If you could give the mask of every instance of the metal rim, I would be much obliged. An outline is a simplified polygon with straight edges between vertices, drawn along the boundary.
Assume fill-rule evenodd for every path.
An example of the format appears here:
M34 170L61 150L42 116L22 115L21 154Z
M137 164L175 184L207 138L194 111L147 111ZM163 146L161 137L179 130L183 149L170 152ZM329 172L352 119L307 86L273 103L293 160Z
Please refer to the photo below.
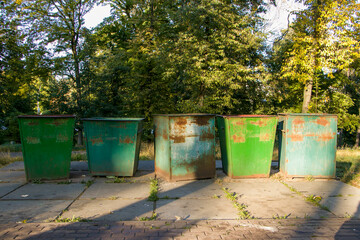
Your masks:
M77 116L73 115L19 115L18 118L74 118Z
M186 117L191 116L189 117L194 116L216 116L215 114L199 113L187 113L185 114L154 114L151 116L158 117L156 116L172 117Z
M338 116L335 114L319 113L278 113L278 115L285 116Z
M93 118L84 118L80 120L83 121L105 121L122 122L129 122L142 121L145 119L143 118L107 118L95 117Z
M278 116L274 115L217 115L218 117L229 118L275 118Z

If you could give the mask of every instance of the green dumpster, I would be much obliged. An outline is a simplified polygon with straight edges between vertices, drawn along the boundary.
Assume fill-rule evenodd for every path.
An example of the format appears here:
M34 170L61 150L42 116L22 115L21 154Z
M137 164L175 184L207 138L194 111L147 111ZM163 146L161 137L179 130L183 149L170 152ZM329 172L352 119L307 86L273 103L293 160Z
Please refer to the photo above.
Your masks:
M143 122L143 118L88 118L83 120L85 132L89 170L92 175L107 176L133 176L137 170L139 157L141 138Z
M216 117L219 135L222 163L224 172L231 178L247 178L268 177L270 173L273 150L276 130L277 120L277 116L259 115L225 115Z
M49 180L69 178L70 167L74 128L75 120L75 116L71 115L23 115L18 117L19 123L24 162L27 181L45 179Z
M195 179L212 178L215 176L215 115L205 114L158 114L154 115L155 141L155 171L156 175L171 181Z
M287 177L302 177L311 176L315 178L334 178L336 171L336 154L337 132L337 116L329 114L293 114L279 114L282 124L279 126L281 134L279 138L279 149L280 171Z

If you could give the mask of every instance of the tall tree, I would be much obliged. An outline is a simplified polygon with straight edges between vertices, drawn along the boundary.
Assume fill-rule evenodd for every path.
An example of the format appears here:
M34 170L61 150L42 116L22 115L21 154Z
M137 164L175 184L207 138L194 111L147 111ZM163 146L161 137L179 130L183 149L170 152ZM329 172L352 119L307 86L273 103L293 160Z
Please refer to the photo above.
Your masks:
M295 22L291 25L292 33L290 40L292 45L285 53L286 56L281 67L281 77L285 79L289 78L298 80L303 86L303 91L302 112L308 112L311 105L311 98L315 89L315 102L311 111L316 113L318 104L317 100L318 86L322 75L326 75L332 77L335 72L341 71L347 69L351 63L351 58L346 57L352 54L357 47L355 40L348 35L348 31L353 27L349 25L354 14L359 10L359 6L355 0L338 0L334 1L326 0L305 0L306 9L297 14Z
M83 37L87 32L84 26L84 17L94 6L97 1L95 0L39 0L31 1L27 0L27 9L31 10L30 20L38 33L40 33L44 44L50 46L54 46L54 54L57 64L61 66L56 74L56 75L66 77L72 80L75 91L76 107L75 112L80 118L84 112L82 96L82 76L81 69L83 65L81 57L81 53L83 42ZM79 133L78 144L82 144L82 131L80 126Z

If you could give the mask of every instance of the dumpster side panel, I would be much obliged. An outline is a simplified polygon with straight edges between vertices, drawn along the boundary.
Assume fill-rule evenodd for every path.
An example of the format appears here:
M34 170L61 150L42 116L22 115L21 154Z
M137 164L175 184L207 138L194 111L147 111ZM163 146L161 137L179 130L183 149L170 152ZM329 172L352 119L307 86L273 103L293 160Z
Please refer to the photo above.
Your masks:
M21 138L24 156L24 161L27 180L52 179L60 179L69 177L73 135L75 119L73 118L58 118L54 117L50 118L43 117L39 118L19 118L19 122L21 131Z
M221 156L223 171L228 174L231 172L231 154L229 154L231 150L230 140L229 135L229 127L228 120L222 117L218 116L216 119L219 134L220 144Z
M135 166L135 162L138 157L139 152L137 151L140 139L138 139L138 121L132 121L128 122L124 121L84 121L87 143L87 148L89 168L91 174L96 175L132 176L136 170Z
M230 138L232 142L231 152L232 164L233 164L231 177L235 178L248 177L268 177L270 172L271 163L273 151L276 130L277 118L275 117L256 117L258 118L250 117L242 118L229 118L230 126Z
M155 117L154 117L155 139L155 169L156 175L158 175L169 180L170 180L171 173L170 166L170 151L171 153L169 138L169 118L164 116L157 116Z
M190 116L184 117L170 117L170 133L171 157L171 180L177 180L198 179L205 178L211 178L215 176L215 117L207 115L201 116Z
M335 177L336 164L335 160L336 156L337 124L337 120L336 116L310 116L290 116L287 118L286 149L286 153L285 162L286 166L285 171L285 176L304 176L309 175L321 178L331 178Z

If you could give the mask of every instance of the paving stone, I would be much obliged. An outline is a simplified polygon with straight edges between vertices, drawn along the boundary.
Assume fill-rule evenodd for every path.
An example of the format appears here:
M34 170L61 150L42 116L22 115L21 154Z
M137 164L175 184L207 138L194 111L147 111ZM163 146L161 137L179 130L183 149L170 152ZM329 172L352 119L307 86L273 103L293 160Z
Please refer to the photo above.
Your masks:
M0 183L0 198L14 190L24 184L20 183Z
M163 181L160 183L158 196L161 198L165 198L167 197L172 198L176 198L191 199L189 198L198 199L209 199L215 196L222 196L224 193L219 185L215 183L215 179L211 179L207 180L188 181L172 182L167 182Z
M86 199L82 199L74 202L71 206L68 211L64 212L63 217L72 217L72 216L95 220L98 221L115 221L132 220L136 220L142 217L151 217L153 212L153 202L149 202L145 200L125 199L107 200L109 199L98 199L90 200Z
M160 220L175 220L179 218L179 217L186 220L201 219L235 219L238 217L236 212L230 201L221 197L220 199L187 199L165 200L160 200L156 202L156 208L155 212L157 213Z
M148 198L150 189L149 183L112 183L96 182L90 186L79 199L87 199L100 198L104 199L109 198L136 199L144 199Z
M38 222L53 219L72 202L65 200L39 200L7 201L2 200L0 203L0 223L15 222L26 220L29 222Z
M11 163L4 167L0 168L0 172L3 171L24 171L24 162L22 161L17 161L12 163Z
M86 161L71 161L70 167L70 171L88 171L88 162Z
M23 171L0 171L0 183L13 182L26 183L26 179L25 172Z
M140 171L154 171L154 160L139 160L138 169Z
M290 181L286 183L291 186L303 194L307 196L313 195L317 196L321 196L323 198L320 203L321 204L329 208L336 216L341 217L349 217L360 218L360 189L335 180L317 180L315 181Z
M7 199L7 200L11 199L22 200L37 199L48 200L52 199L61 200L76 199L84 189L86 185L78 183L64 184L47 183L39 184L31 184L29 183L6 196L1 199Z

